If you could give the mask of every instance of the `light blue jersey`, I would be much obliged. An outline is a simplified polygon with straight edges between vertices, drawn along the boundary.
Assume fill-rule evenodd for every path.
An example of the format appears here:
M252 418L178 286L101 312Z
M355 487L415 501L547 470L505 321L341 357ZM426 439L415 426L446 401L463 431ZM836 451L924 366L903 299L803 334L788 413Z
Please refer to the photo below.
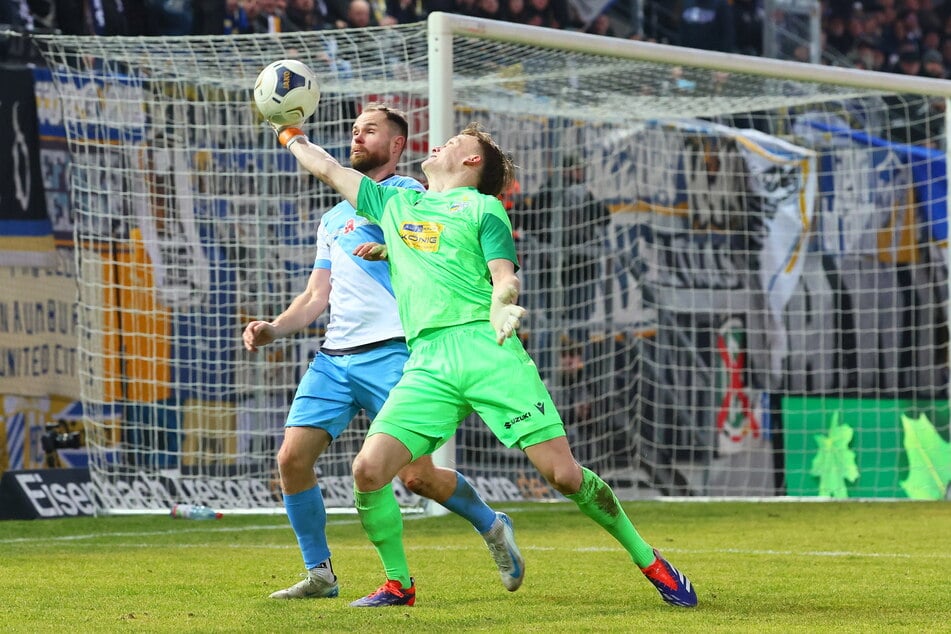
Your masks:
M364 242L384 243L384 236L380 227L357 215L352 205L343 200L323 215L317 231L317 252L314 267L331 271L330 318L323 347L329 350L343 350L404 336L390 279L388 263L384 262L370 262L352 254L354 248ZM413 178L393 174L380 184L424 191L423 186Z
M354 208L348 202L341 202L324 214L318 226L317 251L314 268L329 269L331 274L330 319L324 343L308 367L299 384L285 424L323 429L335 439L362 408L371 418L375 417L392 387L400 378L408 353L405 342L389 340L404 337L386 262L370 262L353 255L354 248L364 242L384 242L380 227L356 215ZM382 181L393 186L423 190L422 184L410 177L392 176Z

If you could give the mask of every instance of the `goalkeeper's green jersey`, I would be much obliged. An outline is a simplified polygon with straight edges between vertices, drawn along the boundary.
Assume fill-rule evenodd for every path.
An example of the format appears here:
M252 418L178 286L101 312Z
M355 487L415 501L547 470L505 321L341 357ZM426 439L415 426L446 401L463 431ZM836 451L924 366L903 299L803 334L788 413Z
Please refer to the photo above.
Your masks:
M370 178L364 178L361 183L356 208L358 214L381 226L387 247L390 273L400 318L409 344L424 331L489 319L492 289L487 261L503 258L517 264L511 223L500 201L471 187L458 188L443 192L422 192L380 185Z

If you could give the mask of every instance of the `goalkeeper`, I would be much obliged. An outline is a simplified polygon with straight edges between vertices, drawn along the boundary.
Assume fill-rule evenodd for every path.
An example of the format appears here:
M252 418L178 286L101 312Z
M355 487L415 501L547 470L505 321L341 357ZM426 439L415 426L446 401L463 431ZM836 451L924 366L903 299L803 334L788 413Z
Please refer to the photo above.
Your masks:
M338 191L365 217L382 226L394 291L411 352L403 374L374 421L353 464L355 503L361 522L384 565L386 581L377 591L350 604L359 607L414 605L416 590L402 543L402 520L390 481L405 465L436 450L452 436L461 420L475 410L504 445L521 449L550 485L576 503L580 510L616 538L669 605L693 607L698 601L690 582L639 535L609 486L598 475L576 463L566 438L564 425L536 368L514 333L525 311L515 303L520 289L510 222L498 197L514 173L512 162L476 123L433 150L421 166L430 184L427 193L382 186L356 171L342 167L322 148L309 142L298 128L279 129L278 137L305 169ZM380 246L362 245L355 253L373 258L382 254Z
M408 353L385 263L364 260L350 253L362 242L383 240L380 228L355 215L352 205L343 201L322 216L317 231L317 257L306 289L274 321L251 321L243 332L243 344L250 352L310 325L329 305L330 317L325 341L303 376L287 417L283 442L278 454L279 475L287 517L297 537L307 572L299 583L269 595L277 599L337 597L339 584L332 568L326 534L326 512L313 467L316 461L362 407L373 419L402 372ZM413 492L434 500L468 520L482 534L498 566L503 583L510 592L519 588L524 576L524 564L515 543L510 518L491 510L463 476L452 469L436 468L428 455L401 469L400 477ZM407 140L408 125L404 113L381 104L369 104L357 118L352 127L350 163L356 171L373 182L422 190L422 185L414 179L394 174Z

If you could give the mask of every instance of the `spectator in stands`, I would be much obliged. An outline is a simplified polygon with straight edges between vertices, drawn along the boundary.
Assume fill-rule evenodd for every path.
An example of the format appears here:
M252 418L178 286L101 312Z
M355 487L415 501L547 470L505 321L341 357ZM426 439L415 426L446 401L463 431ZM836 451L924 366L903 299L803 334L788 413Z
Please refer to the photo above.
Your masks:
M763 54L763 27L764 9L762 5L762 0L735 0L733 4L734 23L736 52L744 55L759 56Z
M835 15L850 16L854 4L854 0L826 0L823 4L823 9L826 15Z
M918 21L921 26L923 33L927 34L930 31L941 32L943 25L943 18L935 8L931 0L923 0L918 11ZM947 7L942 2L942 10L946 11Z
M732 5L728 0L684 0L681 15L679 34L679 44L687 47L724 52L733 52L736 46Z
M388 12L388 4L390 0L368 0L372 15L371 24L374 26L389 26L397 24L397 19ZM401 1L397 0L397 4Z
M883 70L886 62L886 57L884 52L876 40L869 37L863 36L857 42L852 54L857 61L856 67L868 70L879 71Z
M855 3L850 12L846 14L848 35L854 40L865 35L878 24L876 15L870 12L860 3ZM826 27L825 32L829 31Z
M897 20L885 28L883 35L883 44L890 53L896 62L902 48L908 45L913 45L918 48L920 55L920 40L922 34L918 25L916 13L904 9L899 15Z
M923 34L923 30L920 22L918 12L908 9L899 15L899 21L905 26L905 40L920 44Z
M226 7L226 3L222 0L192 0L192 8L193 22L192 33L196 35L219 35L224 34L224 27Z
M182 2L178 0L160 0L153 2L144 3L145 13L145 34L159 36L181 36L195 33L194 29L195 25L193 15L194 4ZM202 14L202 26L204 29L204 14ZM197 4L197 0L192 1Z
M583 440L589 438L586 428L591 421L593 396L585 370L585 362L582 344L572 341L566 337L562 340L557 377L558 389L553 394L557 406L562 415L569 440L579 448L588 446Z
M501 20L503 19L502 9L500 0L477 0L475 16L486 19Z
M344 26L339 28L365 28L371 26L376 26L370 4L367 0L350 0Z
M568 313L569 319L587 322L595 308L595 292L600 271L604 240L604 233L610 220L610 213L605 204L592 195L586 174L586 167L577 156L572 155L565 158L563 182L566 188L563 195L564 211L563 226L570 228L564 261L565 267L562 282L566 292L566 304L570 307Z
M229 35L251 33L250 19L245 8L240 0L226 0L223 22L223 34Z
M940 50L942 54L944 64L946 68L951 68L951 31L943 37L940 47Z
M887 118L888 124L886 135L891 141L934 147L934 139L938 139L943 135L945 103L943 98L933 99L927 96L910 94L885 95L883 99L891 112ZM907 41L898 50L895 63L888 69L892 72L915 76L944 76L945 70L943 56L933 49L920 54L917 42Z
M926 77L941 79L948 79L942 54L932 48L925 51L922 57L922 61L921 74Z
M951 4L950 2L946 8L944 16L944 20L942 28L938 30L942 33L944 38L947 38L951 33Z
M526 24L556 29L563 28L567 25L568 19L567 3L560 0L527 0L526 11L527 20Z
M549 275L555 262L547 252L557 247L562 255L561 287L565 290L563 300L567 311L565 316L576 324L575 340L587 340L582 323L587 321L594 310L596 283L599 278L601 253L606 228L610 220L610 213L605 204L592 195L587 181L585 165L574 154L564 157L561 173L553 173L538 192L517 209L513 223L517 228L526 231L542 246L535 269L544 272L540 277L540 288L553 288ZM560 245L552 244L552 215L560 212L563 241Z
M528 16L527 11L526 0L505 0L504 7L503 18L509 22L527 24Z
M874 37L880 38L884 35L884 30L891 24L897 20L897 10L895 0L878 0L870 9L870 13L876 17L876 30L867 34Z
M395 19L398 24L408 24L424 20L426 16L425 8L420 0L387 0L387 13Z
M126 6L121 0L98 0L99 4L95 8L90 0L80 0L79 2L69 1L56 1L56 25L63 34L74 35L139 35L144 33L142 22L133 11L132 29L130 26Z
M866 64L864 59L857 52L853 51L847 55L847 59L850 67L860 70L869 70L869 68Z
M921 41L921 51L936 50L940 49L942 36L938 31L932 30L926 30Z
M24 30L29 31L34 29L34 20L32 12L28 4L27 0L0 0L0 24L11 26L18 30Z
M845 56L849 54L855 43L855 39L852 32L846 28L846 17L841 15L831 15L825 26L825 44L826 50L830 51L839 56Z
M610 37L616 37L617 35L613 27L610 16L606 12L602 12L594 18L584 31L591 34Z
M250 31L254 33L275 33L300 31L302 29L288 17L286 12L287 0L249 0L245 5L249 17Z
M455 0L455 8L450 11L456 13L463 15L474 16L476 13L478 0Z
M854 41L863 36L866 35L864 16L860 13L850 12L848 14L847 26L849 35Z
M302 30L308 31L321 30L326 26L316 9L314 0L288 0L286 14L289 19Z
M902 45L889 68L889 72L907 75L919 75L921 71L921 55L916 44L909 42Z
M321 21L325 26L325 28L337 29L346 28L347 24L347 14L349 10L349 0L315 0L315 9Z

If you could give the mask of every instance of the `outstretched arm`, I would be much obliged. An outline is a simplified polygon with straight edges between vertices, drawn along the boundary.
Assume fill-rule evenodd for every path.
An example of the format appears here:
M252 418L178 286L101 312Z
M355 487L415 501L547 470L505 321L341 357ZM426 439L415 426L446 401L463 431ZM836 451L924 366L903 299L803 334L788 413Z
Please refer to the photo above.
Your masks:
M249 323L244 330L242 339L246 349L251 352L256 352L260 346L267 345L278 339L300 331L315 320L328 307L330 288L330 269L314 269L310 276L307 288L291 302L285 311L272 321L257 320Z
M290 150L302 167L314 176L337 191L341 195L352 205L356 207L360 184L365 175L351 168L344 167L323 148L317 144L311 143L301 130L295 127L289 127L279 130L278 138L282 144Z

